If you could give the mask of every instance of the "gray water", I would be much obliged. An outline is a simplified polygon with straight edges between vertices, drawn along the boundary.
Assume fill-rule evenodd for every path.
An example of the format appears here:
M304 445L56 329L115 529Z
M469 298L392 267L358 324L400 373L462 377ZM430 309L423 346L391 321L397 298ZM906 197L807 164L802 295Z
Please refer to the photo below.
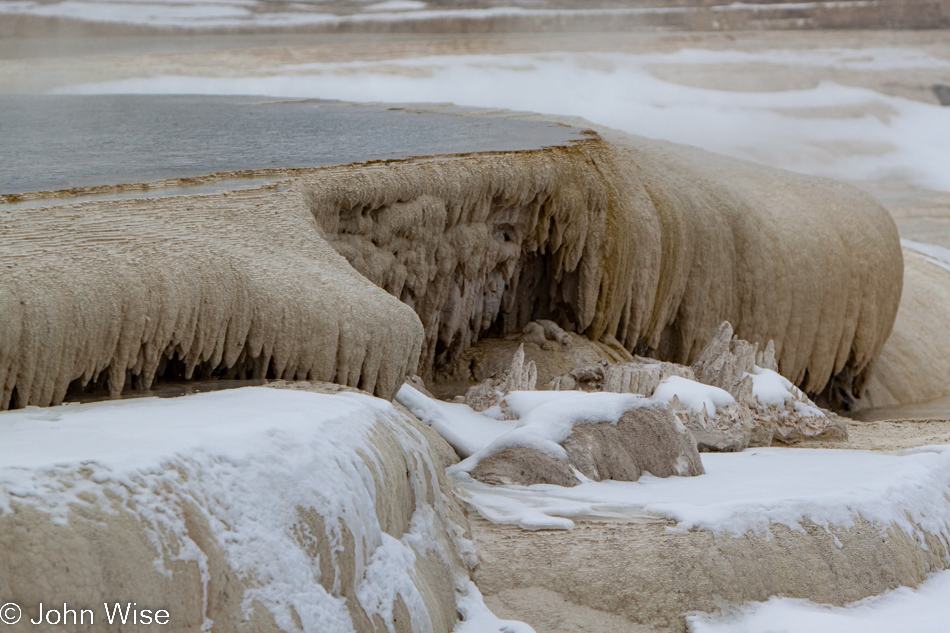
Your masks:
M319 100L278 100L266 97L118 95L91 96L0 95L0 195L195 177L227 171L314 167L429 155L528 150L567 143L580 138L580 129L546 122L506 116L471 115L459 108L427 109L422 113L380 105L359 105Z

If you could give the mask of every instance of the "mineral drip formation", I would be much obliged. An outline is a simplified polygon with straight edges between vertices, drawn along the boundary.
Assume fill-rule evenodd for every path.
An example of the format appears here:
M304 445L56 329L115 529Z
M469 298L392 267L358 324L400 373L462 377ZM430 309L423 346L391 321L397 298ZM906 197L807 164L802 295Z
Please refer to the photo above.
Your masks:
M676 363L691 365L723 320L733 324L737 336L764 349L771 340L780 372L809 393L818 393L834 378L855 395L861 393L893 324L901 292L903 267L897 230L887 212L868 196L842 183L784 172L675 145L615 134L607 141L595 135L572 146L530 152L379 165L360 170L328 170L301 178L300 187L327 240L363 275L416 311L426 331L419 372L427 381L479 338L520 333L534 321L585 334L592 340L618 340L629 351ZM557 341L543 325L530 334L549 346Z
M335 381L390 398L406 376L417 371L426 380L482 336L516 333L535 320L598 340L617 339L629 352L690 365L723 320L733 323L736 335L763 348L771 339L780 372L809 393L819 392L833 379L855 394L861 393L892 326L900 299L903 267L897 229L883 207L848 185L784 172L660 142L615 135L605 139L592 132L584 141L535 151L421 159L284 172L280 184L197 196L87 201L49 197L37 208L0 210L0 406L51 405L87 383L107 385L113 396L130 387L148 388L157 377L255 377Z

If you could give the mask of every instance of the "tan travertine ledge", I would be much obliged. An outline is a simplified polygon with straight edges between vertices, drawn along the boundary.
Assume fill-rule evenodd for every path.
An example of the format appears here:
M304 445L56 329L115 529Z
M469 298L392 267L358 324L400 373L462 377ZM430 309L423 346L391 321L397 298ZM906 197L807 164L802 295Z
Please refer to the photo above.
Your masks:
M191 195L64 202L56 196L47 207L1 209L0 371L1 407L62 402L69 391L97 381L116 396L127 384L148 388L156 378L194 377L318 379L356 386L388 398L415 367L424 377L486 333L518 331L529 321L546 317L591 338L614 337L629 349L681 363L691 362L722 320L732 322L739 337L763 345L773 339L781 373L815 393L833 378L843 391L861 392L894 322L904 274L896 227L887 212L871 198L848 185L772 169L676 145L616 134L607 139L591 131L572 141L568 127L560 144L529 150L396 160L297 171L285 184ZM492 117L456 117L482 125Z

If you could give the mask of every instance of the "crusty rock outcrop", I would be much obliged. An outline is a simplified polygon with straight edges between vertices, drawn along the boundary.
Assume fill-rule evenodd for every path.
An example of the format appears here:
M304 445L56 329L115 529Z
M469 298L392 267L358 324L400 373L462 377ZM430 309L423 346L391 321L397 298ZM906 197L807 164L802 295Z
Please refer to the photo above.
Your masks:
M700 451L738 451L753 446L767 446L775 442L789 444L811 439L847 440L847 428L843 420L832 412L820 408L799 389L775 371L774 346L771 340L763 351L735 336L731 324L723 321L692 367L637 356L626 362L611 362L605 357L596 363L577 366L569 372L550 381L546 386L547 390L626 393L637 394L667 404L692 434ZM480 411L499 404L504 412L504 396L512 391L535 388L512 380L507 376L522 376L526 349L523 343L513 358L509 370L469 389L464 401L475 410ZM721 401L711 408L696 403L710 394L704 384L713 387ZM601 349L590 342L577 342L571 349L558 354L571 358L574 350ZM549 358L557 353L535 351L543 367L559 366ZM474 346L472 350L495 349L487 338ZM670 379L679 380L674 387ZM663 394L657 393L662 384Z
M671 376L677 376L692 380L696 379L694 372L691 368L676 364L638 357L633 362L611 365L606 369L603 387L604 391L620 393L634 393L650 397L662 381Z
M896 227L887 212L870 197L845 184L779 171L670 144L604 132L609 142L595 135L574 145L523 153L374 165L361 170L325 170L300 180L311 210L330 243L362 274L415 309L427 332L420 366L427 381L482 336L517 333L532 321L546 320L595 340L612 336L629 350L682 364L692 363L722 321L729 320L741 338L763 346L772 339L780 372L809 392L820 391L833 376L843 375L847 389L860 393L893 323L902 284L902 261Z
M610 133L610 142L591 132L587 141L533 151L382 163L284 172L281 185L195 196L77 202L35 198L49 207L0 210L0 389L0 407L54 404L85 384L107 386L113 396L127 386L148 387L156 377L267 377L328 380L359 387L388 398L421 358L420 375L427 381L482 336L523 332L542 346L567 346L569 330L597 341L617 341L628 350L682 364L692 362L723 320L730 320L740 338L763 345L772 339L780 372L809 392L820 391L834 376L851 392L860 394L893 323L902 283L902 261L894 222L877 203L849 186L758 166L678 146Z
M579 368L599 366L603 369L607 365L629 361L634 357L615 340L593 341L585 336L573 332L563 331L570 343L545 338L546 345L541 344L531 333L543 328L538 322L530 322L521 332L507 335L503 338L483 338L461 353L453 362L439 367L433 384L443 397L465 394L467 386L472 383L484 383L488 378L498 382L510 367L511 360L519 348L523 348L526 363L534 363L537 373L536 387L540 389L571 390L577 386L577 380L572 376Z
M537 383L537 367L533 361L525 362L525 354L523 343L515 353L506 371L495 375L468 389L464 398L466 404L476 411L483 411L500 403L502 396L513 391L534 391Z
M667 407L654 405L633 408L625 412L616 424L608 422L578 424L561 444L567 455L565 460L540 450L528 447L509 447L479 461L471 471L473 477L485 483L528 485L545 483L563 486L575 486L581 482L574 470L594 481L610 480L635 481L646 472L658 477L701 475L705 472L692 436Z
M423 337L422 327L413 311L369 282L327 245L296 192L265 188L212 195L69 203L61 206L0 212L0 408L59 404L70 389L99 381L115 396L126 386L149 387L157 375L187 379L199 377L314 379L355 386L389 399L416 365Z

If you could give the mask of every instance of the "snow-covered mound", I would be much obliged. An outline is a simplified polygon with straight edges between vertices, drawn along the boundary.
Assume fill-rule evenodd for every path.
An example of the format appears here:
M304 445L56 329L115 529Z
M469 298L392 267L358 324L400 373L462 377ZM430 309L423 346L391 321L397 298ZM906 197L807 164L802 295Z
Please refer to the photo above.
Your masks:
M98 624L103 602L126 601L166 610L175 631L308 631L316 633L389 631L440 632L455 628L459 612L489 632L502 626L483 606L465 568L474 563L472 544L464 539L466 521L442 469L455 458L437 436L388 402L331 386L308 386L309 391L250 387L171 399L145 399L0 413L0 542L0 582L5 600L19 604L32 619L40 602L93 609Z
M515 613L535 626L564 620L571 611L585 610L615 623L599 630L684 630L684 613L717 611L725 605L765 601L776 595L840 606L877 595L898 586L914 587L950 563L950 449L942 445L895 454L858 451L760 447L737 453L703 454L706 475L688 478L641 477L637 482L586 482L574 487L485 485L456 472L467 499L486 520L471 522L480 560L474 576L488 604L510 617ZM834 618L804 620L790 612L801 610L787 601L744 609L748 616L731 625L728 619L698 630L756 633L771 631L839 633L850 629L833 626L842 618L863 623L869 609L839 610ZM909 623L927 620L909 616L905 624L854 630L883 631L918 630ZM931 601L932 608L947 609L944 601ZM532 607L543 597L545 609Z
M764 603L752 603L739 608L725 609L723 614L717 617L695 615L687 618L689 633L757 633L763 631L774 633L893 633L899 631L912 631L916 633L945 633L948 628L948 606L950 602L950 571L943 571L934 574L915 589L903 587L841 607L813 603L805 600L775 597Z

